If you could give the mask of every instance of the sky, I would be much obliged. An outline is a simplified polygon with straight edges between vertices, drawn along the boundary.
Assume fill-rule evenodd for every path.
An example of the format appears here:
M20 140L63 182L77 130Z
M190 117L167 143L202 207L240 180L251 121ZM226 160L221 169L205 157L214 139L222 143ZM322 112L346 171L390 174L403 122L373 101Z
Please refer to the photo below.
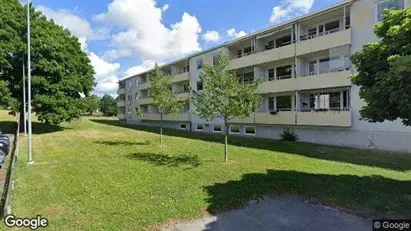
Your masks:
M31 0L36 8L49 18L54 20L58 24L70 30L72 34L79 38L83 51L87 53L96 73L95 77L97 84L93 93L100 95L107 94L116 95L117 85L118 80L144 71L153 67L155 63L163 64L222 43L268 27L307 13L332 5L343 0L156 0Z

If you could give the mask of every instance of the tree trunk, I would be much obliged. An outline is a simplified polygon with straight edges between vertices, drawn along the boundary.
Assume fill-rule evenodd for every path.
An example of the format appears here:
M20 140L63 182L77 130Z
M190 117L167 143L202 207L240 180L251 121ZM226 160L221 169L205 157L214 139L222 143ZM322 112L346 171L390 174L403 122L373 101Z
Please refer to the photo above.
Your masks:
M163 144L162 136L163 124L163 115L161 112L160 117L161 117L160 120L161 118L160 131L160 146L164 145Z
M224 130L225 128L224 137L224 143L225 153L224 151L225 155L225 162L229 161L228 160L228 134L229 124L228 126L226 119L224 122Z

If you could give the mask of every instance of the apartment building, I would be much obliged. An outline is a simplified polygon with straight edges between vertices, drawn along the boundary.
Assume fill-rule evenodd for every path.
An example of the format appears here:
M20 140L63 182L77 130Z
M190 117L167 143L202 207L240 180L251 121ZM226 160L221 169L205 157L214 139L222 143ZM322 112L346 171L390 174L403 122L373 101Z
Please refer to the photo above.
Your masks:
M257 32L192 55L160 67L162 72L173 76L172 90L183 99L189 97L189 86L195 90L201 90L199 74L204 64L212 65L218 54L227 53L230 59L230 69L235 70L239 78L244 83L260 76L264 77L264 82L258 87L264 102L250 117L230 121L230 134L275 139L279 139L279 133L285 128L291 128L300 136L300 141L333 145L411 152L411 128L404 126L400 121L377 123L371 123L361 120L359 111L365 103L358 96L359 88L350 82L349 76L357 70L351 65L349 57L369 42L378 40L373 31L374 25L382 19L382 11L386 8L403 8L411 6L411 0L347 0L327 8ZM118 119L125 123L158 126L160 117L148 94L150 87L150 70L119 81ZM196 110L191 102L177 114L164 116L165 126L172 128L200 132L221 133L223 121L219 120L208 121L188 112ZM140 118L132 113L137 107L146 114Z

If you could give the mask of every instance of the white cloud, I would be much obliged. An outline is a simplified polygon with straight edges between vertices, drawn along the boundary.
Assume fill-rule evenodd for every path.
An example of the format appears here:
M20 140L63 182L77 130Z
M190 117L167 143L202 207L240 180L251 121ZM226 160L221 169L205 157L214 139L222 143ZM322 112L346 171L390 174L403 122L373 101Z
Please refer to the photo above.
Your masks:
M211 31L207 31L207 32L203 34L202 38L208 43L211 42L218 42L220 40L220 36L218 32L213 30Z
M93 29L89 22L85 19L75 14L76 10L72 11L65 9L61 9L55 10L41 5L36 8L39 10L49 19L53 19L55 23L66 28L71 31L74 36L78 37L80 43L83 51L87 51L87 40L91 40L104 39L107 35L108 31L106 29L102 28L97 29Z
M235 28L230 28L232 29L227 30L227 36L237 38L244 36L247 34L246 32L242 30L242 31L237 32Z
M164 12L169 9L169 5L168 4L164 4L166 5L163 5L162 9L161 7L162 12Z
M114 0L108 7L107 12L94 16L99 21L108 23L115 27L121 28L120 32L112 36L110 45L114 48L106 53L106 57L112 59L131 56L138 57L143 60L154 60L159 61L170 58L177 57L201 50L198 40L201 29L200 25L196 17L184 12L182 16L181 21L177 22L169 27L165 26L162 21L162 17L164 6L161 8L157 7L154 0L137 1L133 0Z
M290 19L297 16L308 13L311 9L314 3L314 0L282 0L282 4L274 6L272 9L272 13L269 19L271 23L279 23Z
M127 77L135 75L141 73L150 69L153 68L156 62L152 60L144 60L142 63L136 66L134 66L130 68L125 71L125 76ZM161 65L160 63L159 65Z
M120 68L120 63L111 63L104 60L94 53L92 51L88 56L95 71L95 79L98 85L94 89L94 93L99 94L97 95L110 94L115 95L118 87L118 79L117 75Z

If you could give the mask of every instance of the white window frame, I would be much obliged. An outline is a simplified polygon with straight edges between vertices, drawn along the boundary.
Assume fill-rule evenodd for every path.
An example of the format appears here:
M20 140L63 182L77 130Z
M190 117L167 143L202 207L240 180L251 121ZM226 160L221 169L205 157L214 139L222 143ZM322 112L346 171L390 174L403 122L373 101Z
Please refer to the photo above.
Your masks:
M392 1L390 0L377 0L379 1L375 1L374 6L374 24L375 24L379 23L378 18L378 4L389 1ZM408 4L408 0L401 0L403 1L404 9L407 8Z
M199 70L203 68L204 63L202 58L198 58L197 60L196 58L196 65L195 63L196 67L196 70ZM198 65L198 62L201 61L201 66L199 69Z
M203 131L204 129L204 124L197 124L196 125L196 131ZM200 125L201 127L201 128L200 130L198 126Z
M216 133L221 133L223 130L223 126L221 125L213 125L213 132ZM215 131L215 127L220 127L220 131Z
M244 126L244 135L251 136L255 136L256 134L257 128L254 126ZM247 128L254 128L254 133L252 134L253 133L248 133L246 132Z
M186 130L187 129L187 125L184 123L180 124L180 125L179 129L184 130ZM182 128L182 125L184 125L184 128Z
M230 125L229 133L232 134L240 134L241 130L241 126L239 125ZM233 126L237 127L238 126L239 130L238 128L238 132L232 132L232 128Z

